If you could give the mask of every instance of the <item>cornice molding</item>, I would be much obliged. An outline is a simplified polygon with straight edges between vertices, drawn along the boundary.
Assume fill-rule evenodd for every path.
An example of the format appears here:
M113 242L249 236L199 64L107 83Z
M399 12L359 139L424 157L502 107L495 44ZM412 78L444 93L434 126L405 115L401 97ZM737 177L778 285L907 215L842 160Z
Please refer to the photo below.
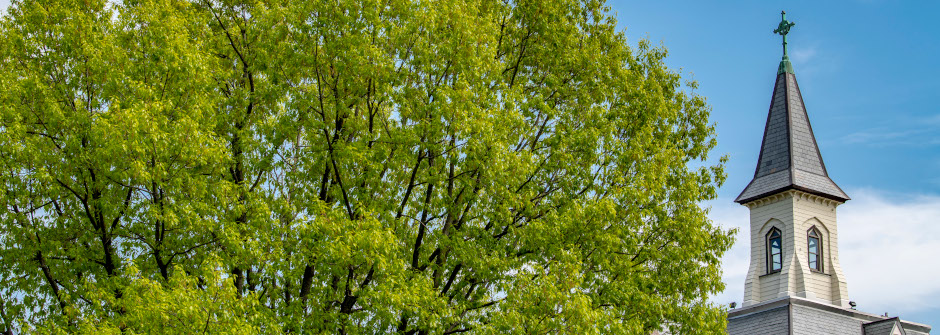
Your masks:
M833 209L838 206L844 203L839 201L794 189L791 189L786 191L773 194L742 204L750 209L754 209L778 202L787 199L793 198L797 201L807 201L824 205Z

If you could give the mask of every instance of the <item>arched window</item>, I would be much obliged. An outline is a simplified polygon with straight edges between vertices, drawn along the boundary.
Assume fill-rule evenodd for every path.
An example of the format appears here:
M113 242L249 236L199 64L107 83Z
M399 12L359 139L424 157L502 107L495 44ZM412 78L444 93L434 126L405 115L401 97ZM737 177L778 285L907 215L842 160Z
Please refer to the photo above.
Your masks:
M822 253L821 236L822 236L816 227L811 227L807 233L807 243L808 261L810 269L817 271L822 271L823 268L822 263Z
M775 228L772 228L766 237L767 249L767 265L768 273L771 273L780 271L782 267L782 235L779 229Z

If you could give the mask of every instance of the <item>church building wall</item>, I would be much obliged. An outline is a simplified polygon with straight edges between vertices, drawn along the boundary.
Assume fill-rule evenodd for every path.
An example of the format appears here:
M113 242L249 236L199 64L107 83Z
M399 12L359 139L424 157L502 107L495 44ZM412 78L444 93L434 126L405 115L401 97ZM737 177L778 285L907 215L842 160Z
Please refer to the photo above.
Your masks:
M792 190L746 204L750 207L751 221L751 253L752 257L747 278L745 282L745 306L786 296L795 296L824 302L848 308L847 291L844 276L838 261L838 232L836 228L836 208L839 203L796 190ZM767 264L767 234L774 228L780 229L783 236L782 270L775 273L768 273ZM807 233L814 226L820 233L823 272L810 269L807 250Z
M804 286L796 292L797 296L827 302L839 306L848 307L847 288L845 278L838 260L838 237L836 208L840 203L801 192L794 192L794 215L796 256L800 263L800 269L803 274ZM808 260L807 245L807 234L810 228L815 226L821 234L823 269L822 274L810 269Z
M776 201L772 201L761 204L751 210L751 256L761 258L751 260L745 287L745 306L778 298L780 279L780 273L767 274L766 255L767 251L765 240L768 232L775 227L783 233L785 241L792 238L792 232L787 232L787 226L784 222L792 221L792 205L782 197L777 197ZM785 247L784 252L784 267L787 262L786 258L788 253Z

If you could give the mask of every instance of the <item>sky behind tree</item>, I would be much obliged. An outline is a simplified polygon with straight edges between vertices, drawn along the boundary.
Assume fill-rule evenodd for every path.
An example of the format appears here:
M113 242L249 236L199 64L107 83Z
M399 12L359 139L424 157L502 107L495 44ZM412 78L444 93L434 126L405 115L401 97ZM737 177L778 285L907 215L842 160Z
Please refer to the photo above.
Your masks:
M839 208L840 260L848 282L849 295L862 311L940 326L940 277L934 255L940 254L940 173L940 111L935 98L939 90L937 58L940 53L940 30L935 22L940 3L867 0L834 2L802 1L733 1L711 2L689 1L614 1L608 3L632 43L644 37L669 48L667 64L699 82L698 93L704 95L713 109L712 120L717 123L718 147L712 152L715 159L725 154L731 156L726 168L728 178L712 205L712 218L725 227L739 227L738 241L723 262L727 291L713 298L717 303L742 302L744 278L749 264L748 209L731 202L753 177L777 69L782 52L781 37L772 32L780 21L780 10L787 10L787 19L796 23L788 36L789 52L820 150L831 178L854 199Z
M644 37L663 44L671 51L667 63L699 82L699 91L713 108L712 120L718 124L718 146L712 158L728 154L728 179L720 192L720 198L712 203L712 218L725 227L739 227L738 242L723 262L728 290L712 299L720 304L743 299L743 281L748 265L748 209L731 202L752 178L781 50L780 37L772 33L780 19L780 10L787 10L789 20L797 23L788 36L791 57L817 140L830 176L854 199L839 208L840 255L851 298L859 303L860 310L876 314L888 313L909 320L940 327L940 269L934 255L940 254L940 160L940 108L934 100L939 88L937 59L940 54L940 29L935 22L935 13L940 12L940 3L867 0L835 2L783 1L637 1L615 0L608 3L633 43ZM10 0L0 0L0 8L5 12Z

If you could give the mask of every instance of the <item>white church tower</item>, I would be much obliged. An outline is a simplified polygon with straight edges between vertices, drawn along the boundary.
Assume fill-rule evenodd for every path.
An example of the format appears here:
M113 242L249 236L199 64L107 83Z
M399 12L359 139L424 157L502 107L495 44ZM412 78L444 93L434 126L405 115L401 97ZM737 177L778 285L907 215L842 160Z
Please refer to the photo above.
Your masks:
M845 278L838 261L836 207L850 199L829 177L815 139L794 72L786 51L786 35L793 24L784 20L776 31L784 37L784 55L779 67L754 178L735 201L750 208L751 262L745 286L744 306L788 296L800 297L849 308Z
M865 313L856 310L854 302L849 301L846 279L840 267L836 208L850 198L830 179L818 147L795 75L787 54L787 35L794 24L786 20L785 13L781 13L782 20L774 32L783 36L783 57L779 65L754 177L735 201L750 208L750 265L745 282L744 300L741 308L730 310L728 316L728 334L843 334L916 335L929 334L931 327L893 317Z

